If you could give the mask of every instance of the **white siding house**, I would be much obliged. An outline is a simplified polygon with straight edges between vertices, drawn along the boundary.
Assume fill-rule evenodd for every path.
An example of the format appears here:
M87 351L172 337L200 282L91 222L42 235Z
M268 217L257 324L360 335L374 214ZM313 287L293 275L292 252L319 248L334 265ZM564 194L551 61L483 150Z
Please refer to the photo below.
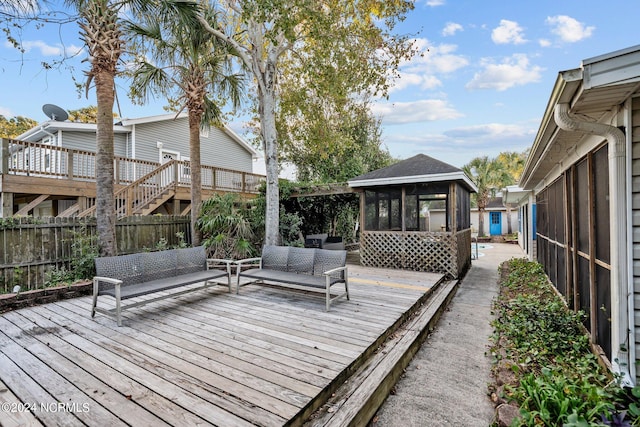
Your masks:
M0 216L26 215L43 216L88 216L94 214L96 187L96 124L49 120L38 125L13 140L3 139L0 157ZM122 120L114 125L114 158L116 213L120 216L158 214L187 214L190 209L190 192L191 174L188 120L187 113ZM201 186L204 198L220 192L236 192L249 197L255 196L264 177L253 173L254 159L258 157L256 151L229 128L212 126L201 130Z
M163 154L168 153L176 155L176 160L189 159L189 139L188 116L183 113L179 115L169 114L133 119L124 119L114 125L114 145L115 155L145 161L162 163ZM258 155L253 148L228 127L213 127L201 131L201 161L203 165L220 167L252 173L254 159ZM40 142L54 140L55 146L79 150L96 151L96 124L91 124L49 120L18 136L17 140L31 142Z
M635 383L640 375L636 366L640 352L640 249L640 45L583 60L578 68L560 72L553 88L519 185L507 190L507 201L519 203L519 240L529 257L539 261L558 290L572 309L585 311L588 317L585 323L596 349L601 352L604 360L629 383Z

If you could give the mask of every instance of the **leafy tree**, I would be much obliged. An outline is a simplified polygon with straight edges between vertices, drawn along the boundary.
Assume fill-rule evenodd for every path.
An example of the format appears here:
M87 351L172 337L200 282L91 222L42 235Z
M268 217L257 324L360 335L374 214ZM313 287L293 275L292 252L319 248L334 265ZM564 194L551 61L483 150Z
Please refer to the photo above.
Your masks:
M74 110L68 110L69 120L73 122L88 123L97 123L97 115L98 113L97 106L89 106ZM112 113L113 118L117 118L119 116L115 113Z
M32 119L21 116L11 118L7 118L1 115L0 116L0 138L14 138L32 128L38 124L38 122Z
M265 244L277 244L279 237L279 143L277 135L276 118L278 99L278 81L283 60L298 61L300 70L317 68L350 77L351 93L373 89L384 93L388 86L388 76L409 53L411 49L404 38L394 37L391 32L397 20L413 7L413 2L402 0L390 2L382 0L359 0L343 2L333 0L321 1L293 0L289 1L225 0L212 4L226 19L217 27L208 22L205 15L200 17L208 31L231 44L236 50L255 81L260 121L260 134L264 150L267 176L265 234ZM302 85L310 84L310 80L300 80Z
M229 99L234 109L239 107L244 83L242 76L234 72L231 58L234 53L227 44L203 29L197 20L186 26L177 24L172 18L164 22L154 15L148 15L141 24L130 23L129 30L137 36L139 51L138 61L133 72L134 79L131 88L131 95L135 98L147 99L149 93L160 94L172 98L174 106L188 111L189 122L191 198L191 221L192 241L194 245L200 245L201 235L196 223L199 216L202 198L201 181L201 156L200 129L222 124L223 112L219 106L226 104ZM206 16L209 22L215 22L215 17ZM153 63L146 60L147 56L153 58Z
M502 165L505 170L512 178L513 183L517 182L520 178L523 171L527 156L526 152L521 153L509 151L505 152L501 152L495 160Z
M466 174L470 177L479 190L475 196L479 214L479 219L478 232L479 236L485 236L484 225L484 215L486 207L490 199L495 196L496 192L500 190L505 186L513 183L513 179L506 170L503 164L495 159L491 159L487 156L483 156L474 158L462 168Z
M298 180L305 182L344 182L353 177L390 165L394 160L387 150L382 147L380 124L380 120L371 115L368 102L351 100L342 106L340 111L325 104L329 103L314 97L303 101L296 88L282 91L281 113L278 121L284 159L296 166Z

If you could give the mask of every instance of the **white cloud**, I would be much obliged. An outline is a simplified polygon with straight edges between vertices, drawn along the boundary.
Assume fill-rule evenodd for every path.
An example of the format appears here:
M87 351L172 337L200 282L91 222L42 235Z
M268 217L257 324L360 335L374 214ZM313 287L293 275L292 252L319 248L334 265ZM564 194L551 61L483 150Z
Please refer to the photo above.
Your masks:
M446 136L459 139L465 139L484 140L486 139L495 140L516 139L530 136L535 134L535 129L521 125L513 124L487 123L486 124L462 127L443 132Z
M389 92L395 92L412 87L417 87L423 90L430 90L442 86L441 76L450 74L468 65L469 61L465 57L455 54L458 46L451 44L444 44L436 46L430 46L429 41L425 39L416 39L413 44L420 54L410 61L406 61L400 64L398 71L400 77L396 79L394 85Z
M424 73L435 74L446 74L454 72L466 66L469 62L464 56L455 54L458 46L453 44L430 45L427 39L417 39L415 45L420 51L420 56L416 57L411 61L403 64L405 68L411 71L420 71Z
M421 100L413 102L377 103L372 105L372 112L377 115L381 116L383 124L391 125L394 124L404 124L431 121L445 120L458 118L464 116L444 100L431 99L429 100Z
M429 6L433 7L440 6L445 4L445 0L427 0L426 3Z
M455 35L455 33L459 31L463 31L463 29L462 25L458 24L459 23L448 22L442 31L442 35L445 36L451 36Z
M399 78L395 81L393 86L389 92L396 92L412 86L416 86L426 90L433 89L437 87L442 86L442 82L436 77L432 75L423 74L407 72L401 72Z
M595 29L595 26L585 26L585 24L580 22L573 18L565 15L559 15L551 17L547 17L546 21L547 25L551 26L551 32L559 37L561 41L571 43L579 41L590 37Z
M547 47L551 46L551 41L547 39L539 39L539 41L538 42L541 47Z
M41 55L49 57L52 56L67 56L67 57L76 55L83 51L83 47L72 45L67 46L57 45L51 45L41 40L34 40L32 41L24 41L21 45L25 50L25 52L29 52L32 50L39 50ZM13 47L6 42L4 46Z
M531 65L527 56L523 54L515 54L510 57L503 59L502 63L495 63L491 60L486 58L480 61L483 70L475 74L473 78L466 86L467 89L494 89L499 91L503 91L512 87L539 81L541 79L542 67Z
M503 19L498 27L494 28L492 32L492 40L497 44L522 44L527 41L523 35L523 30L517 22Z

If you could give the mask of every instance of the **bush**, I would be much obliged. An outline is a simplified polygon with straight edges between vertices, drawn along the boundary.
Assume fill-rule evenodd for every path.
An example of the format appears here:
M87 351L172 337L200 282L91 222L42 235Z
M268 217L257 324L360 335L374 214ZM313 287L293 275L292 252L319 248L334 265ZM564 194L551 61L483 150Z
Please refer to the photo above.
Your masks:
M540 264L523 259L513 259L502 265L502 277L500 294L493 304L495 314L492 354L496 358L493 371L496 382L489 387L501 394L500 398L519 406L521 418L514 425L539 426L550 426L629 425L631 421L637 426L640 406L634 403L634 393L640 395L640 390L624 390L613 376L601 366L590 348L589 338L583 327L584 313L570 311L549 282Z

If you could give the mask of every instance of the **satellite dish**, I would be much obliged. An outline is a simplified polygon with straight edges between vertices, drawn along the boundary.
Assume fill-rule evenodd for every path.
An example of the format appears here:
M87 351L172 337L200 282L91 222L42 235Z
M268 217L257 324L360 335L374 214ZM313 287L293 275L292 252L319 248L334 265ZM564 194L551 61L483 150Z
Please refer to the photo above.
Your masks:
M44 104L42 109L46 116L55 121L64 121L68 119L68 113L63 109L53 104Z

